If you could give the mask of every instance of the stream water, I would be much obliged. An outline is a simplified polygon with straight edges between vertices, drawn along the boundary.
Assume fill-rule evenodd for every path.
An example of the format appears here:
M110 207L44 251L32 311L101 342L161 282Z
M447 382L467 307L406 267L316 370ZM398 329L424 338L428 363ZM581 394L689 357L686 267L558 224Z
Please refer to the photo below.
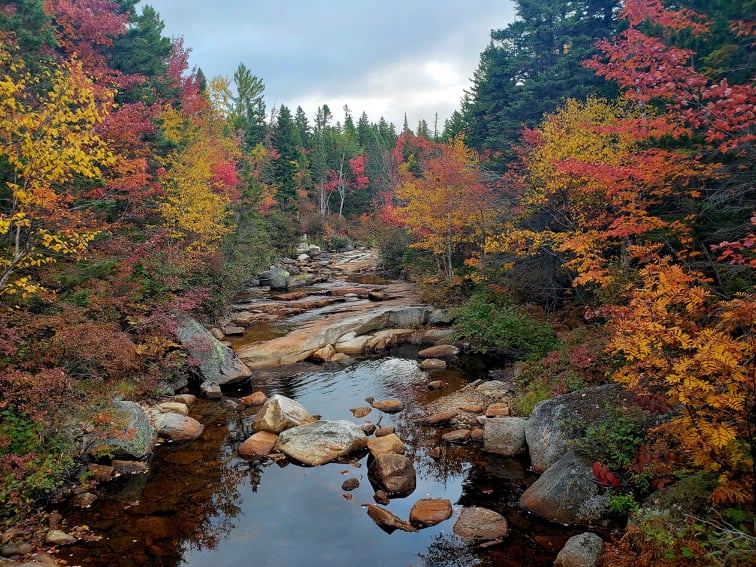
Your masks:
M157 449L149 473L120 478L101 488L98 500L89 508L64 510L68 526L87 525L102 539L63 548L60 557L73 566L276 566L481 566L550 565L566 540L577 531L536 520L516 505L522 490L535 479L524 461L486 454L474 446L442 445L440 435L449 429L417 426L412 421L424 404L443 393L426 389L428 376L419 370L411 348L404 348L384 357L359 361L351 366L306 368L295 376L257 373L253 388L294 398L325 419L354 419L348 409L366 405L365 397L410 399L401 413L389 415L374 410L364 419L395 427L417 469L417 489L407 498L392 499L387 509L406 520L415 501L426 497L450 499L454 506L453 518L417 533L385 533L370 519L361 504L372 503L374 490L367 478L367 453L354 455L346 461L308 468L284 461L244 461L236 455L237 446L250 435L255 408L234 411L217 402L199 400L191 414L207 426L202 437L188 444L164 444ZM464 545L451 530L463 506L482 505L508 517L511 533L505 542L484 550ZM432 375L449 383L445 394L480 376L485 366L470 364ZM345 479L355 476L361 485L349 494L340 488ZM442 457L436 461L427 455L429 448L442 446Z

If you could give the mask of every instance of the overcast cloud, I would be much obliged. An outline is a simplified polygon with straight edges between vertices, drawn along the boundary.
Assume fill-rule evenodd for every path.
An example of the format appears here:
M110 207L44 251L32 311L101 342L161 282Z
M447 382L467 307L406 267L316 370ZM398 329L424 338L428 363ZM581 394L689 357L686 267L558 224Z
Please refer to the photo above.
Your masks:
M343 120L343 106L347 104L356 119L364 110L374 123L382 116L400 128L406 111L410 127L414 128L422 117L432 129L435 113L439 114L439 126L456 109L479 62L479 55L488 43L490 30L504 27L515 18L511 0L469 0L465 1L421 0L142 0L138 7L151 4L159 13L165 25L165 36L183 36L185 46L191 49L190 64L200 68L207 77L224 76L231 79L239 63L243 63L264 82L267 108L284 104L293 111L301 105L312 122L317 106L327 103L338 120Z

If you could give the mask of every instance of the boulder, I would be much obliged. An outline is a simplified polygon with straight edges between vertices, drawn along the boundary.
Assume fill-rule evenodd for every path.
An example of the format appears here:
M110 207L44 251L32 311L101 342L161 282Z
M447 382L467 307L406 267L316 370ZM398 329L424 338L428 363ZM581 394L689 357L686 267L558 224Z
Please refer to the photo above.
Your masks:
M604 545L602 538L591 532L586 532L571 537L559 553L554 563L555 567L597 567L600 557L603 553Z
M277 444L278 449L289 457L306 465L313 466L321 465L358 450L367 447L367 436L357 424L346 420L328 421L323 420L287 429L280 434Z
M462 511L453 528L453 532L462 538L465 542L470 543L482 542L502 539L508 535L508 523L505 517L492 510L480 507L466 507Z
M336 350L332 344L328 344L323 347L317 350L311 355L311 359L317 361L323 362L327 362L331 361L336 353Z
M392 433L387 435L373 438L368 440L367 445L368 449L373 457L382 454L404 454L406 449L404 444L396 434Z
M377 437L381 437L389 435L395 433L395 427L393 426L386 426L378 428L375 431L375 436Z
M368 477L372 484L378 487L384 491L388 496L401 497L411 494L416 489L416 473L411 460L403 455L395 454L383 454L375 457L374 461L370 465L368 469Z
M608 384L574 392L541 402L535 406L528 420L525 433L533 471L543 472L556 462L568 451L575 440L582 438L587 424L599 422L606 417L606 407L623 407L628 409L627 415L642 422L649 413L641 409L632 399L632 395L618 384Z
M357 478L351 477L343 482L341 488L345 491L350 491L354 490L360 486L360 482Z
M205 398L210 399L217 400L222 399L223 395L219 384L215 382L209 381L205 381L200 385L200 389L201 393Z
M526 442L525 431L527 422L524 418L516 417L504 417L502 418L490 418L485 420L483 431L483 450L487 452L508 456L514 456L524 453L526 449Z
M334 347L336 352L349 355L362 355L366 350L367 346L366 346L370 338L370 335L357 335L353 331L339 338Z
M179 394L172 396L171 400L175 402L183 403L189 407L193 406L196 402L196 396L189 394Z
M485 415L490 418L495 417L506 417L510 415L510 408L508 402L501 402L489 405L486 411Z
M224 345L214 337L196 320L183 316L177 316L178 323L177 334L178 340L186 350L192 359L198 361L198 368L203 384L207 382L222 385L237 382L251 377L251 370L241 362L230 348Z
M422 358L436 358L440 359L455 356L459 353L459 348L455 346L446 344L440 344L419 351L418 356Z
M374 408L387 413L396 413L402 410L404 406L403 402L400 400L379 400L375 401L371 404Z
M257 391L245 396L240 398L240 402L245 405L250 406L254 406L263 405L267 401L268 397L263 391Z
M59 530L49 530L45 536L45 542L52 545L69 545L73 544L77 542L77 538L69 534Z
M271 267L270 269L260 274L258 279L260 286L269 286L271 290L283 290L288 289L291 277L291 274L287 271L281 268L275 267Z
M609 498L603 494L596 481L592 468L592 460L570 451L544 472L521 496L520 504L533 513L549 520L567 525L587 525L602 518L608 511Z
M108 455L114 458L133 459L139 460L147 456L152 450L157 439L157 432L151 423L147 414L138 403L127 401L116 401L107 411L109 415L106 425L98 428L88 441L88 453L96 457L103 455Z
M273 449L278 439L278 435L274 433L266 431L259 431L251 436L238 447L238 453L241 458L250 460L268 455Z
M446 499L421 499L414 504L411 510L409 519L411 524L420 527L426 527L438 524L450 518L452 514L452 506L450 501Z
M186 441L195 439L201 435L204 430L204 426L196 420L188 416L175 413L160 413L154 416L154 425L157 432L161 437L174 441Z
M392 533L394 530L398 529L409 532L416 532L419 530L409 523L403 520L387 510L376 505L368 504L366 506L369 517L381 528L388 533Z
M267 431L275 433L279 433L287 429L314 422L316 418L310 414L303 405L296 401L276 393L264 403L257 413L252 424L253 428L258 431Z

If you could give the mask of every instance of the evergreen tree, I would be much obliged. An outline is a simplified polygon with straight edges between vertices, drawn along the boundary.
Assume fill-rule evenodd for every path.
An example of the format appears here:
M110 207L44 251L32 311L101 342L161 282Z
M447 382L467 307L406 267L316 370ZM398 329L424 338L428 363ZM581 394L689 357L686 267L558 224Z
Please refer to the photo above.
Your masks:
M296 196L296 192L299 185L297 175L300 170L300 166L302 155L302 145L299 132L288 107L283 105L279 108L272 138L272 145L277 154L273 162L273 173L278 191L277 196L285 209Z
M243 132L245 147L250 148L254 147L265 139L266 131L265 119L266 115L266 107L263 95L265 88L263 81L252 73L244 64L240 63L233 75L237 95L232 99L233 105L230 119L234 128Z
M417 128L416 135L424 137L427 139L431 139L431 136L429 132L429 128L427 122L423 119L421 119L418 124Z
M304 111L301 106L298 106L295 113L294 121L299 132L303 148L310 149L311 139L311 134L308 119Z
M18 47L27 69L32 75L38 75L52 60L52 54L48 49L57 45L49 16L45 13L44 0L17 0L13 2L3 2L3 4L13 4L8 10L0 8L0 31L10 34Z

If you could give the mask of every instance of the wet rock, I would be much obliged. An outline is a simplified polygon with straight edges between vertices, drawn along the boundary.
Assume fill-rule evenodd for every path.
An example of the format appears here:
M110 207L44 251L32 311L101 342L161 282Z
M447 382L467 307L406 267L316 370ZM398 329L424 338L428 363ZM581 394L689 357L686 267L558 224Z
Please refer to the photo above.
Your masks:
M473 441L480 442L484 440L484 430L481 428L476 428L471 431L470 439Z
M492 418L493 417L506 417L510 415L510 408L508 403L504 402L500 403L492 404L486 409L486 417Z
M386 492L389 497L402 497L410 494L416 489L416 473L411 460L403 455L395 454L383 454L377 456L368 468L368 478L373 484Z
M465 429L457 430L443 434L441 438L444 442L448 443L457 444L462 444L466 442L470 439L470 430Z
M441 456L441 451L440 447L434 447L428 451L428 456L431 458L435 460L439 459Z
M596 481L592 469L592 460L569 451L558 461L543 473L521 496L520 504L533 513L552 521L568 525L587 525L603 517L608 511L608 497L603 494Z
M116 475L116 471L113 466L92 463L87 466L87 470L89 474L92 479L98 482L106 481L111 479Z
M223 328L223 334L226 336L240 336L245 334L245 328L241 326L232 325L228 325Z
M393 433L387 435L373 438L368 440L367 446L369 451L374 457L383 454L404 454L406 449L404 444L398 436Z
M240 398L240 402L248 406L256 406L264 404L268 398L264 392L260 391L257 391L253 393Z
M314 422L317 419L309 413L299 402L278 394L275 394L265 402L257 413L253 421L253 428L258 431L269 431L275 433L279 433L287 429Z
M342 490L346 491L350 491L354 490L359 487L360 484L358 479L353 477L346 480L342 483Z
M496 540L506 537L508 534L508 523L505 517L491 510L480 507L466 507L462 511L453 528L453 532L469 543Z
M376 425L372 423L368 422L364 422L359 426L366 435L372 435L375 431L376 433Z
M582 437L586 424L597 423L606 418L606 407L620 407L627 408L627 417L642 422L649 413L640 409L632 399L632 395L618 384L608 384L574 392L541 402L536 405L528 420L526 431L526 437L532 468L538 472L543 472L560 459L574 442Z
M70 545L76 543L77 539L73 536L69 534L59 530L51 530L47 532L45 538L45 542L52 545Z
M459 348L453 345L444 344L440 344L420 350L417 355L421 358L439 358L439 359L452 357L459 354Z
M289 457L307 465L314 466L320 465L331 461L367 446L367 437L357 424L342 420L335 421L318 421L285 430L280 434L277 445L278 449Z
M176 333L178 340L187 351L192 359L199 361L198 369L204 382L214 383L220 385L241 381L251 376L251 371L238 359L230 348L223 345L214 337L196 320L182 316L177 316L178 324Z
M75 506L81 508L86 508L90 507L93 502L97 500L97 496L89 492L84 492L75 495L71 500L71 503Z
M201 394L206 398L215 400L220 399L223 397L221 389L219 384L214 382L210 382L206 381L201 384L200 387Z
M274 433L266 431L259 431L251 436L238 447L238 453L241 458L250 460L268 455L273 449L278 439L278 435Z
M311 358L313 360L323 362L328 362L332 360L337 353L337 352L334 346L330 344L328 344L323 347L319 349L312 353Z
M455 411L448 411L446 412L442 412L419 418L417 418L414 420L416 424L423 425L436 425L448 422L459 414Z
M196 396L189 394L177 394L172 396L171 400L176 402L183 403L189 407L193 406L196 402Z
M149 469L148 464L144 461L116 460L112 461L112 466L119 474L131 474L129 475L146 473Z
M416 532L419 530L408 522L403 520L387 510L378 506L371 504L367 504L366 506L368 514L375 523L385 531L390 533L397 529L398 529L408 532Z
M31 553L35 547L31 543L25 542L11 543L7 543L0 547L0 555L7 557L19 555L25 555ZM0 559L0 565L4 565L4 564Z
M446 384L446 383L440 380L436 380L438 381L433 381L429 382L427 386L429 390L437 390L443 388Z
M369 407L360 407L356 408L352 408L349 410L355 418L361 418L366 416L373 410Z
M604 544L602 538L591 532L586 532L570 538L559 553L554 563L555 567L596 567L604 550Z
M424 330L420 339L422 344L428 344L433 345L441 343L447 343L453 340L456 330L449 328L444 328L442 329L436 328ZM428 324L437 324L435 323L431 323L431 319L436 311L434 309L429 316Z
M384 490L378 490L374 493L373 498L378 504L387 505L390 503L390 499Z
M412 525L423 527L435 525L450 518L452 514L452 506L450 501L446 499L421 499L414 504L410 512L409 520Z
M423 370L427 371L438 370L442 370L447 367L447 363L443 360L436 358L429 358L423 360L419 363L419 367Z
M161 413L175 413L186 416L189 412L189 409L187 405L183 403L174 401L175 402L163 402L153 407Z
M504 418L492 418L486 419L483 430L483 450L492 453L508 456L513 456L525 453L526 447L525 428L526 430L527 420L517 417L508 417Z
M275 267L271 267L270 269L264 272L259 275L259 286L269 286L271 290L283 290L288 289L291 278L291 274L287 271L281 268Z
M384 426L386 427L381 427L376 429L375 432L375 436L378 437L382 437L395 433L395 427L393 426Z
M396 413L402 410L404 406L403 402L400 400L389 399L387 400L383 400L373 401L372 406L377 409L386 413Z
M98 428L88 440L88 453L96 457L106 454L115 458L136 459L142 459L151 452L157 439L157 432L150 422L147 414L140 405L129 401L117 401L107 410L109 417L108 424Z
M334 346L336 352L349 355L360 355L366 352L366 346L370 337L367 335L358 335L353 332L351 332L341 337L340 337Z
M467 404L465 405L461 406L460 405L458 409L465 412L477 414L483 412L484 408L481 404Z
M162 437L174 441L186 441L195 439L201 435L204 430L204 426L193 418L183 415L175 413L163 413L154 416L154 424L158 434Z

